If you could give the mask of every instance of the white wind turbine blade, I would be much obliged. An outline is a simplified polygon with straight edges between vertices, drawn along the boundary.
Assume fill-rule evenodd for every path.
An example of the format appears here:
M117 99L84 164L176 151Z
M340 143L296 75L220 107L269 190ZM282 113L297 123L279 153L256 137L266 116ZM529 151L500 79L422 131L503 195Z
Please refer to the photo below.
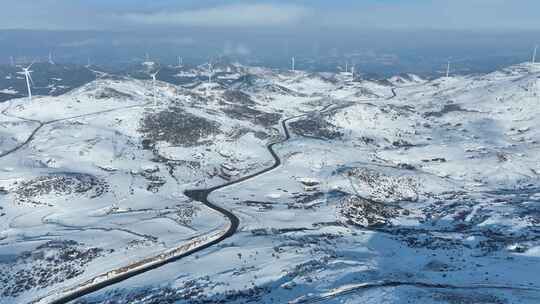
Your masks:
M26 68L25 71L24 76L25 74L27 88L29 101L33 100L32 99L31 84L30 85L31 79L30 73Z
M160 70L159 70L154 73L149 75L151 76L153 81L155 82L156 80L157 75L159 74Z
M32 62L27 68L26 66L26 70L30 69L33 65L35 63L35 59L33 62L32 60Z
M34 84L33 80L31 76L31 71L28 71L27 76L29 79L32 86L34 86Z

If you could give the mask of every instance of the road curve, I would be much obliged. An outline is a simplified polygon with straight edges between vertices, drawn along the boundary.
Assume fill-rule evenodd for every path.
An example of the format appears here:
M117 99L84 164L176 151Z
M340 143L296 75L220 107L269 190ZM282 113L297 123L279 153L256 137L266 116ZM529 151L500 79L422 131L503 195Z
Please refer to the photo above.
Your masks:
M281 121L281 126L283 130L284 136L281 140L268 144L267 148L274 160L274 164L271 166L249 175L227 183L205 189L186 190L184 194L191 199L202 203L208 207L224 215L230 222L229 228L221 236L183 253L138 268L131 271L119 274L109 279L84 287L48 302L52 304L63 304L80 298L89 294L147 272L194 254L219 243L231 237L237 232L240 222L237 216L230 211L209 201L208 197L212 192L253 178L277 168L281 165L281 159L275 151L273 146L285 142L291 138L290 132L287 125L288 121L310 114L308 113L303 114L287 118ZM316 112L322 112L327 110L334 104L329 104ZM39 302L44 298L34 301Z
M3 152L0 152L0 158L4 157L13 153L17 151L25 146L31 141L33 140L36 134L45 124L40 122L38 126L34 129L25 141L15 147Z

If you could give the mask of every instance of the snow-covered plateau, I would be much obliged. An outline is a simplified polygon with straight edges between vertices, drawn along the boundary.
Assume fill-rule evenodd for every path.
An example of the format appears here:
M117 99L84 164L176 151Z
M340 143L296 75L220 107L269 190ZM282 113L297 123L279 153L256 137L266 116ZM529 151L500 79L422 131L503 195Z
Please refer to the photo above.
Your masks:
M264 68L229 65L215 68L213 82L207 82L204 68L178 68L167 82L103 73L95 80L58 96L19 97L0 103L0 303L186 303L540 303L540 65L522 64L484 75L454 76L429 80L408 74L381 80L364 79L344 73L281 72Z

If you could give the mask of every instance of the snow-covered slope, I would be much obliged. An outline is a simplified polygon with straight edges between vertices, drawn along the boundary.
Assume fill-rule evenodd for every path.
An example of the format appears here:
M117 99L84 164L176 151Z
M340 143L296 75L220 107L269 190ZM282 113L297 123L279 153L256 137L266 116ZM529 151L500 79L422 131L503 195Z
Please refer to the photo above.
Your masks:
M209 200L235 214L241 220L238 232L222 243L85 297L79 303L153 303L157 301L181 303L317 303L537 303L540 299L539 265L540 151L540 67L525 63L486 75L442 78L429 81L407 74L380 81L354 79L345 74L283 73L263 68L222 66L214 83L202 82L203 68L186 70L173 77L183 78L177 85L158 81L155 90L150 81L124 77L104 77L61 96L11 100L0 105L0 272L7 274L0 279L0 303L25 303L47 295L57 294L100 275L183 246L202 241L228 228L228 218L183 195L185 189L205 188L247 176L274 164L266 145L284 138L281 121L285 120L291 139L273 146L282 164L277 169L211 193Z

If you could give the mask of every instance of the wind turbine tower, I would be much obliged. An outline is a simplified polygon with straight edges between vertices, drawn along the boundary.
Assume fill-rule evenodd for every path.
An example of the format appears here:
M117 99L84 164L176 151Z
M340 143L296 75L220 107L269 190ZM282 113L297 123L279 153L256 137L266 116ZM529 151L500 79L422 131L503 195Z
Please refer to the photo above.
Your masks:
M178 67L182 67L183 65L183 58L180 56L178 56Z
M31 88L31 84L33 84L33 81L31 75L32 71L30 69L33 64L33 63L28 66L29 67L23 68L22 69L23 71L18 73L25 75L28 93L29 102L30 101L32 101L32 95Z
M56 64L55 63L53 60L53 56L52 52L49 52L48 59L48 63L52 65Z
M536 45L534 49L532 59L532 63L535 64L536 62L536 58L538 47L538 45Z
M295 59L294 55L291 59L291 67L293 72L295 72Z
M446 78L448 78L450 74L450 60L448 60L446 72Z
M354 81L355 71L355 67L353 64L351 67L351 73L352 81Z
M155 73L151 74L152 80L153 91L154 105L155 107L157 104L156 85L156 77L160 71L161 70L157 70Z
M212 82L212 64L210 61L208 64L208 83L211 84Z

